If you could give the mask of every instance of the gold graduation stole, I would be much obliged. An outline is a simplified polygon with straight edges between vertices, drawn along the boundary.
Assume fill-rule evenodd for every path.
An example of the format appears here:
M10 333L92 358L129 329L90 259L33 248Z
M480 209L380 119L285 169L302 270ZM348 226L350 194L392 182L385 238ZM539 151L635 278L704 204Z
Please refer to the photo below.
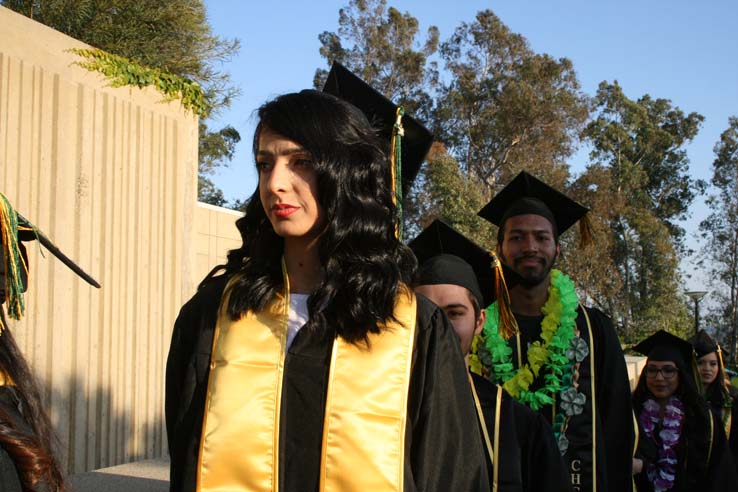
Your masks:
M224 292L214 336L201 441L198 460L197 490L225 492L279 492L279 462L280 408L286 346L289 299L289 283L285 272L285 292L277 295L263 312L249 312L236 321L230 320L227 310L231 281ZM338 337L333 343L327 395L320 470L320 492L376 491L399 492L403 490L404 450L408 392L416 322L416 298L410 291L398 296L394 315L398 322L388 322L380 334L369 334L369 348L358 347Z

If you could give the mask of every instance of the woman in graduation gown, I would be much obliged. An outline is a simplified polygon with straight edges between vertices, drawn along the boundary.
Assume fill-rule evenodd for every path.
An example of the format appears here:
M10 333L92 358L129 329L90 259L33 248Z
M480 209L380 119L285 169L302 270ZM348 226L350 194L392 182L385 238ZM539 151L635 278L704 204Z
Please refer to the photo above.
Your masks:
M40 393L34 377L9 328L5 314L6 304L11 318L20 319L23 314L23 294L27 286L27 259L24 247L20 240L36 239L36 233L31 232L32 226L21 221L20 229L16 213L5 196L0 193L0 492L55 492L64 490L61 468L55 456L53 430L49 419L42 405Z
M694 359L691 344L665 331L661 330L635 346L635 350L649 357L633 395L633 403L639 426L639 444L634 462L635 484L639 492L663 491L684 492L700 491L704 492L738 490L738 478L730 456L722 426L712 415L697 388Z
M728 439L729 445L736 467L738 467L738 390L727 382L724 368L722 348L703 329L698 334L690 339L695 351L697 359L697 364L703 388L703 395L709 404L714 416L722 425Z
M237 491L489 491L483 448L477 429L473 401L458 343L442 311L407 288L416 265L413 255L396 237L396 206L393 200L393 172L386 154L387 145L356 106L324 92L304 91L279 97L260 108L253 146L260 181L237 225L244 241L241 248L231 251L220 276L211 273L181 311L175 325L167 364L166 419L171 459L171 491ZM389 113L389 129L395 122L395 107ZM402 141L403 149L413 148L411 142Z

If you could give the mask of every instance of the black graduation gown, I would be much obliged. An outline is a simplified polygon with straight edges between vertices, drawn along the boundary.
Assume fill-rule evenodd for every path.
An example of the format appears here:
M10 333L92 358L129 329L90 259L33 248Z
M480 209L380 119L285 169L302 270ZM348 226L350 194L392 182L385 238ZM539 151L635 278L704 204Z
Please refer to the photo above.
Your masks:
M688 476L684 464L688 454L689 445L684 432L677 447L678 463L675 482L670 492L725 492L738 490L738 476L732 460L725 435L719 420L712 418L712 425L713 439L706 476L700 477ZM648 438L641 427L636 457L643 460L643 467L642 472L635 475L634 480L637 492L654 492L653 484L647 479L647 464L658 459L658 445L652 438ZM706 435L708 431L707 424L702 424ZM695 459L707 459L707 456L700 456Z
M738 389L731 385L728 388L731 401L731 406L730 410L731 414L731 427L729 436L727 436L728 440L728 445L734 464L738 470ZM724 409L721 404L714 405L713 402L708 402L713 413L715 419L722 423Z
M596 458L596 492L627 492L632 490L632 461L635 436L628 373L621 347L611 320L598 309L586 308L591 323L593 348L590 341L586 320L580 305L576 321L580 336L589 346L590 354L581 362L579 370L579 391L585 394L587 400L582 413L570 419L566 435L569 445L564 457L574 492L590 492L595 490L592 477L592 451ZM540 339L543 316L537 317L516 315L521 331L521 347L523 362L527 362L526 353L528 345ZM594 376L594 386L596 410L594 426L595 437L592 432L591 408L592 400L590 380ZM539 413L552 423L553 408L549 405L540 409ZM516 338L512 337L509 342L512 349L514 363L518 368ZM541 386L543 371L532 385L533 390ZM590 361L594 352L594 375L591 374Z
M731 409L732 419L730 434L728 438L729 447L731 452L736 470L738 470L738 389L731 385L730 384L729 389L732 405Z
M569 477L549 424L541 415L516 401L505 391L481 376L472 373L473 379L490 439L493 439L496 427L500 428L498 465L499 469L499 492L570 492ZM498 391L502 391L499 422L496 421L496 403ZM489 477L491 483L493 478L492 468L489 466ZM488 452L485 445L485 454L489 460Z
M458 341L447 319L437 307L418 294L416 339L412 362L408 402L408 417L405 440L405 491L489 491L482 441L479 434L474 403ZM175 492L191 492L195 491L198 458L213 336L219 304L227 279L219 276L200 289L190 301L183 306L175 325L167 364L165 408L171 466L170 491ZM330 361L331 345L301 329L287 353L285 362L280 423L280 487L282 492L318 491L325 401Z
M16 430L31 432L30 428L25 421L20 412L19 407L19 401L16 395L16 390L10 386L0 386L0 410L2 414L10 419L13 426ZM0 491L5 492L22 492L21 484L15 464L5 449L0 444Z

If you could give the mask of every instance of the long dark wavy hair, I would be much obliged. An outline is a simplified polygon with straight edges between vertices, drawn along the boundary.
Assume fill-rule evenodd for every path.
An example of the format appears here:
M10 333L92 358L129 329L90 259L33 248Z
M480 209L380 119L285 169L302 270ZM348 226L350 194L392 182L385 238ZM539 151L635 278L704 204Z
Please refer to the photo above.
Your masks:
M318 201L324 212L326 225L318 240L318 252L324 275L322 283L308 300L310 317L305 329L330 336L336 335L352 343L368 342L368 333L380 333L382 323L392 319L396 297L411 280L417 265L414 254L395 237L396 209L392 197L391 174L387 153L388 143L382 140L362 112L352 105L331 95L312 90L283 95L263 105L258 111L259 122L254 135L253 150L256 157L261 132L267 129L299 144L311 153L317 178ZM261 311L283 285L281 262L285 242L274 231L262 207L258 187L247 203L245 215L236 222L243 241L241 248L229 251L226 264L212 270L201 286L219 272L243 274L232 285L227 313L235 320L247 311Z
M7 388L13 392L23 419L28 427L24 428L15 419L0 408L0 447L6 451L14 463L20 479L24 492L60 492L64 490L64 481L60 465L57 459L55 449L57 445L49 418L43 408L36 380L14 339L10 330L5 328L0 335L0 370L10 377L14 386ZM3 324L7 326L1 307L0 314Z
M679 371L679 384L674 396L680 399L684 406L685 411L682 434L679 445L684 451L681 453L679 467L684 469L686 460L686 476L698 483L707 477L709 449L710 445L709 438L712 431L710 427L710 411L706 402L700 393L692 371L688 370L680 361L674 361ZM646 385L646 371L645 366L640 375L639 380L632 397L634 411L640 422L640 417L645 401L650 398L656 399ZM693 490L689 488L685 490Z

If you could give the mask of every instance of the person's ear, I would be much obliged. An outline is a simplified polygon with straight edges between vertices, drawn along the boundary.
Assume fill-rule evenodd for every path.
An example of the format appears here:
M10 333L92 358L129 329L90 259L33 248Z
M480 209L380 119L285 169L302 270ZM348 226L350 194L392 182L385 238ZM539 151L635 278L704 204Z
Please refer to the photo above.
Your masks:
M481 333L485 323L486 319L486 309L482 308L480 312L480 315L476 322L476 324L474 332L475 335L479 335Z

